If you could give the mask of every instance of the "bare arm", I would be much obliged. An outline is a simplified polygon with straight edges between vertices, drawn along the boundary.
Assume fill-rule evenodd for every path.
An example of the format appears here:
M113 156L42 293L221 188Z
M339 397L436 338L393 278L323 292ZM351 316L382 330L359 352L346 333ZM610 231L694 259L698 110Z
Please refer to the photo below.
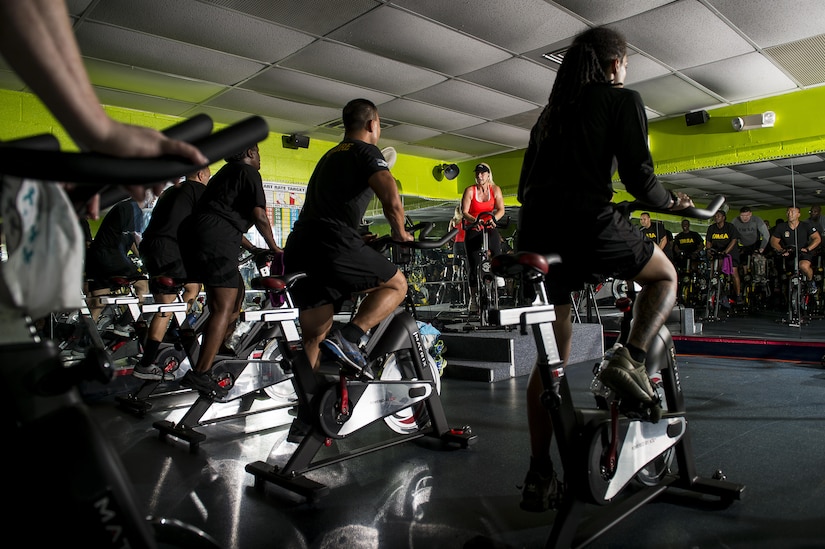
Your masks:
M185 157L195 165L205 165L208 161L197 149L188 143L172 140L155 130L116 122L105 113L92 87L81 58L80 52L70 25L69 15L63 0L1 0L0 5L0 53L23 80L38 96L81 148L122 157L153 157L167 154Z
M391 227L392 238L397 241L409 241L413 240L413 236L405 230L405 214L395 179L389 170L382 170L374 173L369 179L368 183L375 193L382 205L384 215Z
M495 220L497 221L502 218L505 212L505 208L503 199L503 195L500 187L496 185L493 185L492 188L495 201L495 204L493 212Z
M469 212L472 200L472 189L475 187L471 185L464 190L462 195L461 208L463 219L467 221L473 223L476 219Z
M809 235L809 240L805 250L809 252L815 249L819 246L821 242L821 238L818 232L814 232Z

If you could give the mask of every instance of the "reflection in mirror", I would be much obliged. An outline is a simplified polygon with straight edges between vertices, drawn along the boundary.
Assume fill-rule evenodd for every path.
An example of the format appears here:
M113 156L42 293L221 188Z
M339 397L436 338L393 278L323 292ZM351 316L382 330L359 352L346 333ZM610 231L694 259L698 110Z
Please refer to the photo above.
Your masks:
M728 197L728 222L740 215L740 209L746 206L752 209L752 215L767 221L772 234L777 230L776 220L787 221L786 212L789 207L799 207L799 220L808 223L821 223L819 216L821 203L825 201L825 153L814 153L806 155L664 175L659 178L668 189L685 192L701 204L717 193ZM823 255L816 252L810 260L812 275L818 290L816 294L807 291L806 277L804 273L797 273L793 262L787 267L768 245L766 252L767 273L740 270L743 293L748 289L753 290L755 284L765 284L761 291L769 293L763 303L754 303L740 311L733 307L724 321L703 323L696 335L706 338L747 338L755 340L797 340L801 342L825 342L825 300L823 296ZM680 229L678 220L665 223L675 235ZM706 227L693 221L693 229L702 234ZM702 314L699 310L694 310L698 321Z

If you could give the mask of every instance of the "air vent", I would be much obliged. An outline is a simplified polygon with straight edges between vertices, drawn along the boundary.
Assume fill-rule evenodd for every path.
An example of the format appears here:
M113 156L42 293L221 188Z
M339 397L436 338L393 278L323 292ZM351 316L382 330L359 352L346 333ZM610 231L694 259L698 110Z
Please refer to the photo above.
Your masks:
M339 118L328 122L321 125L322 127L344 131L344 127L342 118ZM381 123L381 129L384 130L391 127L397 126L402 124L401 122L381 117L380 119Z
M825 33L809 38L773 47L767 48L763 51L803 86L810 86L825 83L825 70L821 62L825 55Z
M564 48L556 51L542 54L542 57L548 60L557 65L561 65L565 55L569 48Z

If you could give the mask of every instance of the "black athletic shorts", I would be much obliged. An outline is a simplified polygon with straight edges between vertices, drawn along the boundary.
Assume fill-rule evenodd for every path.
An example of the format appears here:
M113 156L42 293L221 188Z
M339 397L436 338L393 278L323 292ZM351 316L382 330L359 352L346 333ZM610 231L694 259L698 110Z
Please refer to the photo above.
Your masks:
M239 257L241 250L242 234L226 220L215 215L203 214L198 216L196 224L183 227L180 233L180 249L187 275L209 287L234 288L239 287L239 280L242 280L239 268Z
M358 293L378 287L382 283L391 279L398 271L398 267L382 254L366 245L361 238L345 231L327 231L321 232L297 231L290 234L284 249L284 265L285 273L306 272L308 277L297 282L290 290L294 302L302 309L309 309L332 303L337 310L343 302Z
M545 215L536 220L537 226L532 228L521 219L519 223L517 251L530 251L543 254L555 253L561 256L562 263L551 268L545 281L550 301L555 304L571 304L571 292L581 290L585 283L599 281L605 276L623 280L632 280L643 269L654 253L654 246L651 241L643 237L639 230L619 213L614 211L611 215L596 221L555 224L553 218Z

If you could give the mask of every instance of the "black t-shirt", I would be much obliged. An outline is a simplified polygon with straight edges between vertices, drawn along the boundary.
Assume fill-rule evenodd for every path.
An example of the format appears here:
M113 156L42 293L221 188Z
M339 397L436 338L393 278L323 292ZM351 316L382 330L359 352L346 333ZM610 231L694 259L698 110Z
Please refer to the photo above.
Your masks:
M217 216L225 220L241 233L245 233L254 223L253 211L255 207L266 208L266 200L259 171L255 168L242 162L229 162L222 167L210 180L203 194L196 207L196 215L204 214Z
M199 182L190 180L186 180L180 184L169 188L162 193L153 209L151 219L143 235L142 244L158 239L164 238L177 241L179 225L192 214L198 201L206 191L206 186Z
M739 240L739 234L735 226L731 223L725 222L721 228L714 222L708 229L706 235L706 242L710 244L710 248L717 251L724 251L733 239ZM731 251L731 255L739 249L735 246Z
M388 165L381 152L376 146L359 140L345 138L342 142L327 152L318 163L307 186L305 201L298 219L294 225L293 232L308 231L312 232L341 231L351 232L357 239L363 216L374 194L368 183L371 176L378 171L388 170Z
M700 234L694 231L689 231L685 232L683 231L676 234L674 238L674 251L683 252L687 254L693 253L702 249L704 242Z
M612 222L613 174L615 165L626 189L636 198L654 207L664 207L670 203L670 194L657 180L647 143L647 118L642 100L638 92L605 84L591 84L582 91L577 102L565 108L559 120L546 136L542 136L539 123L533 127L523 162L517 197L522 204L520 228L522 239L526 230L546 234L549 225L553 229L584 221L602 220L605 224Z
M657 246L659 246L660 241L664 238L668 236L668 232L663 223L656 221L651 221L651 225L647 228L640 226L640 231L644 237L653 242Z
M800 223L793 230L787 222L779 224L774 230L772 236L779 238L781 244L783 248L793 247L800 249L807 246L812 233L817 232L817 228L808 220L798 222Z
M90 246L95 253L103 253L115 251L125 255L135 242L135 234L142 231L143 215L138 205L133 199L126 199L116 204L106 213Z

